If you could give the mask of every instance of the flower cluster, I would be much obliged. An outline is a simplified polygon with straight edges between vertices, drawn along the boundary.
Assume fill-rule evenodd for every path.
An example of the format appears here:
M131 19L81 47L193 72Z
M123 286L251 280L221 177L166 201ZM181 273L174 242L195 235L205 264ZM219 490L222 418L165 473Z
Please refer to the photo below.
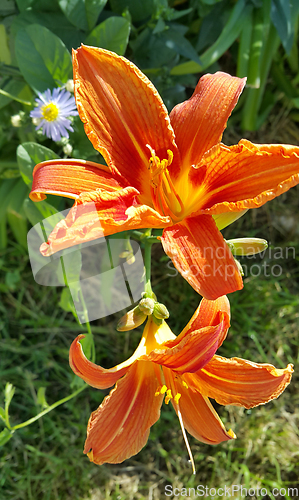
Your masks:
M282 369L237 358L227 359L215 354L227 335L230 319L230 307L226 294L242 289L243 284L240 269L232 253L237 241L225 242L220 230L240 217L249 209L259 207L299 183L299 148L291 145L257 144L242 139L237 145L228 147L221 142L226 123L247 81L221 72L204 75L199 81L191 98L175 107L169 115L155 87L137 67L126 59L108 51L83 45L73 53L74 79L76 104L87 135L94 147L104 156L107 166L83 160L50 160L39 164L34 168L31 198L35 202L44 199L48 193L66 196L76 201L65 219L59 222L40 249L44 257L76 244L123 231L156 228L164 230L161 239L164 250L180 273L203 298L193 317L177 338L162 318L155 314L156 301L149 297L153 304L152 310L145 310L143 302L123 322L124 327L147 321L138 348L128 360L108 370L89 361L84 355L79 336L70 348L70 364L74 372L94 388L103 389L116 385L97 410L91 413L84 452L96 463L118 463L137 453L147 443L150 427L158 420L163 399L172 404L178 416L187 445L185 429L200 441L215 444L235 438L234 432L225 428L210 402L211 398L224 405L236 405L248 408L263 404L280 395L291 379L292 365ZM37 99L39 106L31 115L42 119L40 125L54 139L72 129L66 122L66 116L76 114L66 93L59 95L53 91L53 96L48 93ZM249 242L254 251L265 248L264 240ZM249 243L244 240L242 248L246 249Z
M38 98L36 98L37 107L29 113L36 125L36 130L42 129L43 134L50 138L55 142L59 141L63 137L69 138L68 131L74 132L69 117L78 115L78 114L74 97L69 92L64 89L54 88L52 93L50 89L48 89L42 94L38 92Z

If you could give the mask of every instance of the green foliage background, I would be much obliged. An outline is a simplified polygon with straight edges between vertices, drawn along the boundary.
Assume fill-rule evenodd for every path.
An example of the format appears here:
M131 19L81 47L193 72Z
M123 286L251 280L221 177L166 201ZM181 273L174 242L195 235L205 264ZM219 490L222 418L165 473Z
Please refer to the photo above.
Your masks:
M34 164L55 157L65 157L63 141L55 143L36 131L29 117L37 92L65 85L72 76L71 50L83 43L109 49L129 58L153 81L169 110L176 104L190 97L201 73L221 70L246 77L248 84L230 121L224 140L227 144L235 143L243 136L257 142L299 143L298 0L72 0L0 0L0 316L0 381L3 397L2 428L0 428L0 500L73 499L113 499L164 498L164 485L171 484L175 487L195 487L200 484L216 487L233 484L268 488L270 499L272 487L286 488L286 494L275 498L288 498L287 487L299 487L298 378L295 372L292 383L282 397L266 406L248 411L234 407L217 408L225 424L235 430L239 440L210 448L190 438L198 470L197 477L190 477L190 470L176 415L164 405L160 422L153 427L148 445L140 454L118 466L94 466L82 453L88 419L91 411L99 405L104 394L91 388L83 390L68 366L68 348L75 335L83 331L73 317L69 297L61 289L43 288L34 282L28 261L26 235L31 226L68 206L68 202L49 196L46 201L34 205L28 198ZM228 357L237 356L282 367L290 362L298 365L298 188L294 189L257 211L253 211L225 230L225 237L255 236L268 238L273 246L284 248L279 261L269 251L263 258L244 262L248 267L256 263L260 276L245 275L245 289L232 295L232 328L220 354ZM171 277L167 259L157 246L154 253L153 278L154 291L172 312L169 323L177 335L190 318L198 304L198 297L181 277ZM97 362L109 368L129 356L138 343L140 331L121 333L115 331L117 318L109 318L91 325L96 338ZM71 157L102 161L87 139L79 119L75 117L69 142L72 147ZM79 395L29 425L11 432L5 427L6 407L12 427L19 425L77 390ZM282 274L265 276L262 265L266 263L270 266L281 265ZM20 115L20 127L11 126L12 115ZM287 247L293 247L295 253L286 258Z

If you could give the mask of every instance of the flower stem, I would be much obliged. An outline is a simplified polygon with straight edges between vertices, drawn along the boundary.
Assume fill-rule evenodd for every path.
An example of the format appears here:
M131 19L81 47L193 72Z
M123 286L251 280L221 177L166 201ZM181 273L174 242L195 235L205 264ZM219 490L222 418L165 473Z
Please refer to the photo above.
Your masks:
M150 240L153 238L149 238L144 241L144 255L145 277L145 292L147 297L151 298L153 297L153 293L151 285L151 250L153 242Z
M27 426L33 423L40 418L54 409L60 405L65 403L75 397L81 392L87 388L88 386L86 383L85 385L74 392L68 396L56 402L38 414L34 417L22 423L9 428L13 431Z

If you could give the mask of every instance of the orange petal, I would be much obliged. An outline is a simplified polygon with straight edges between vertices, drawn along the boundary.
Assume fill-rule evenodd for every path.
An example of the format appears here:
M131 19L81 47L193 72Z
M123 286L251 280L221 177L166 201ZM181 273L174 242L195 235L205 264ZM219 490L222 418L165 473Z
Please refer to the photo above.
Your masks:
M139 452L147 442L150 428L159 418L163 395L155 396L158 384L154 369L153 364L145 361L136 361L122 379L117 382L116 386L104 400L100 407L92 413L89 421L84 451L94 463L100 465L104 463L119 463Z
M241 289L243 285L241 276L238 270L234 259L215 223L211 217L207 216L188 217L184 221L173 226L165 229L161 238L164 250L172 260L176 268L195 290L209 300L214 300L221 296L235 291Z
M76 199L82 192L94 191L99 188L109 191L113 191L120 189L127 184L120 185L110 172L107 166L88 161L71 159L72 160L63 160L59 159L46 161L36 165L33 171L33 183L31 192L29 196L34 201L39 201L47 198L43 193L58 195Z
M203 154L220 141L228 119L232 111L236 104L245 84L246 79L241 79L222 72L204 75L199 81L191 98L175 107L170 114L170 118L172 126L175 132L176 140L181 156L184 170L189 169L193 165L198 164Z
M80 341L85 335L80 335L72 342L69 353L69 362L73 372L85 381L89 385L98 389L106 389L112 386L127 372L130 367L130 365L120 369L117 366L110 369L105 369L88 360L84 354Z
M242 406L249 408L266 403L279 396L290 382L293 370L290 364L284 369L276 369L273 365L256 363L238 358L227 359L216 355L205 367L196 374L190 375L190 386L195 381L196 387L200 387L201 393L214 399L220 404Z
M167 369L163 369L165 377L165 382L166 386L171 388L173 399L170 400L176 412L180 411L183 419L184 426L188 432L201 442L214 445L235 438L235 434L231 430L227 431L218 415L207 397L202 396L199 390L193 386L189 386L189 379L192 375L186 374L182 377L178 375L174 377L174 373ZM174 398L177 393L181 394L178 405L175 401ZM183 379L185 384L183 384Z
M259 145L253 144L246 140L241 140L238 145L228 147L223 144L216 146L205 155L199 167L204 165L206 169L206 176L204 181L200 180L201 192L197 207L204 209L196 213L207 213L216 214L231 211L239 211L251 208L257 208L299 183L299 147L284 145ZM190 178L194 188L196 184L196 169L194 168Z
M174 340L168 341L165 345L164 349L152 351L146 358L158 364L172 369L177 373L194 372L205 366L212 358L218 348L222 343L227 333L228 327L227 321L223 320L216 326L209 326L189 333L182 338L178 337Z
M167 149L171 149L175 156L173 163L178 162L178 154L174 139L174 135L167 111L156 89L143 73L132 63L126 59L106 50L92 47L82 46L77 50L73 52L73 58L75 89L75 96L79 114L85 128L85 132L95 148L100 151L114 174L124 176L130 184L138 189L142 195L141 202L149 204L151 199L150 188L150 179L148 169L150 154L147 144L151 146L160 158L167 158Z
M208 326L217 326L220 322L222 316L226 316L227 328L229 327L230 313L230 304L228 299L225 295L214 300L208 300L204 298L201 301L197 309L188 323L184 329L181 333L178 338L181 338L191 332Z
M103 190L98 190L94 192L84 193L80 195L65 219L59 222L51 233L48 238L48 242L41 245L40 251L44 256L48 256L62 249L86 242L105 236L128 230L151 227L160 228L164 227L170 223L170 219L159 215L155 210L145 205L135 205L135 198L139 191L130 186L121 190L110 192Z

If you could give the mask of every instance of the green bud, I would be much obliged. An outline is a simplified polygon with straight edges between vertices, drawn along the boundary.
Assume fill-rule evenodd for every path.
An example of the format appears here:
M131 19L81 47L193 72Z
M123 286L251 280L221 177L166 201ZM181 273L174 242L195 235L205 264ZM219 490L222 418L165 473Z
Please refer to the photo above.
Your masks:
M121 252L119 256L121 258L125 258L128 265L132 265L135 261L135 257L133 251L130 251L126 250L122 252Z
M148 316L153 314L155 303L154 299L150 298L144 298L140 301L139 306L140 310L146 315Z
M119 321L117 326L117 330L120 331L128 331L138 327L139 326L144 322L147 317L140 309L138 305L134 309L126 313Z
M169 313L165 305L160 303L156 303L154 307L153 315L158 319L165 319L169 318Z
M237 212L227 212L220 214L214 215L212 216L216 224L218 229L221 230L223 229L237 220L245 214L248 210L249 209L244 209L243 211Z
M258 253L263 252L269 246L266 240L258 238L238 238L236 239L232 239L226 241L232 253L237 256L247 256L254 255Z
M241 263L236 259L234 259L238 269L242 277L243 275L244 277L244 273Z

